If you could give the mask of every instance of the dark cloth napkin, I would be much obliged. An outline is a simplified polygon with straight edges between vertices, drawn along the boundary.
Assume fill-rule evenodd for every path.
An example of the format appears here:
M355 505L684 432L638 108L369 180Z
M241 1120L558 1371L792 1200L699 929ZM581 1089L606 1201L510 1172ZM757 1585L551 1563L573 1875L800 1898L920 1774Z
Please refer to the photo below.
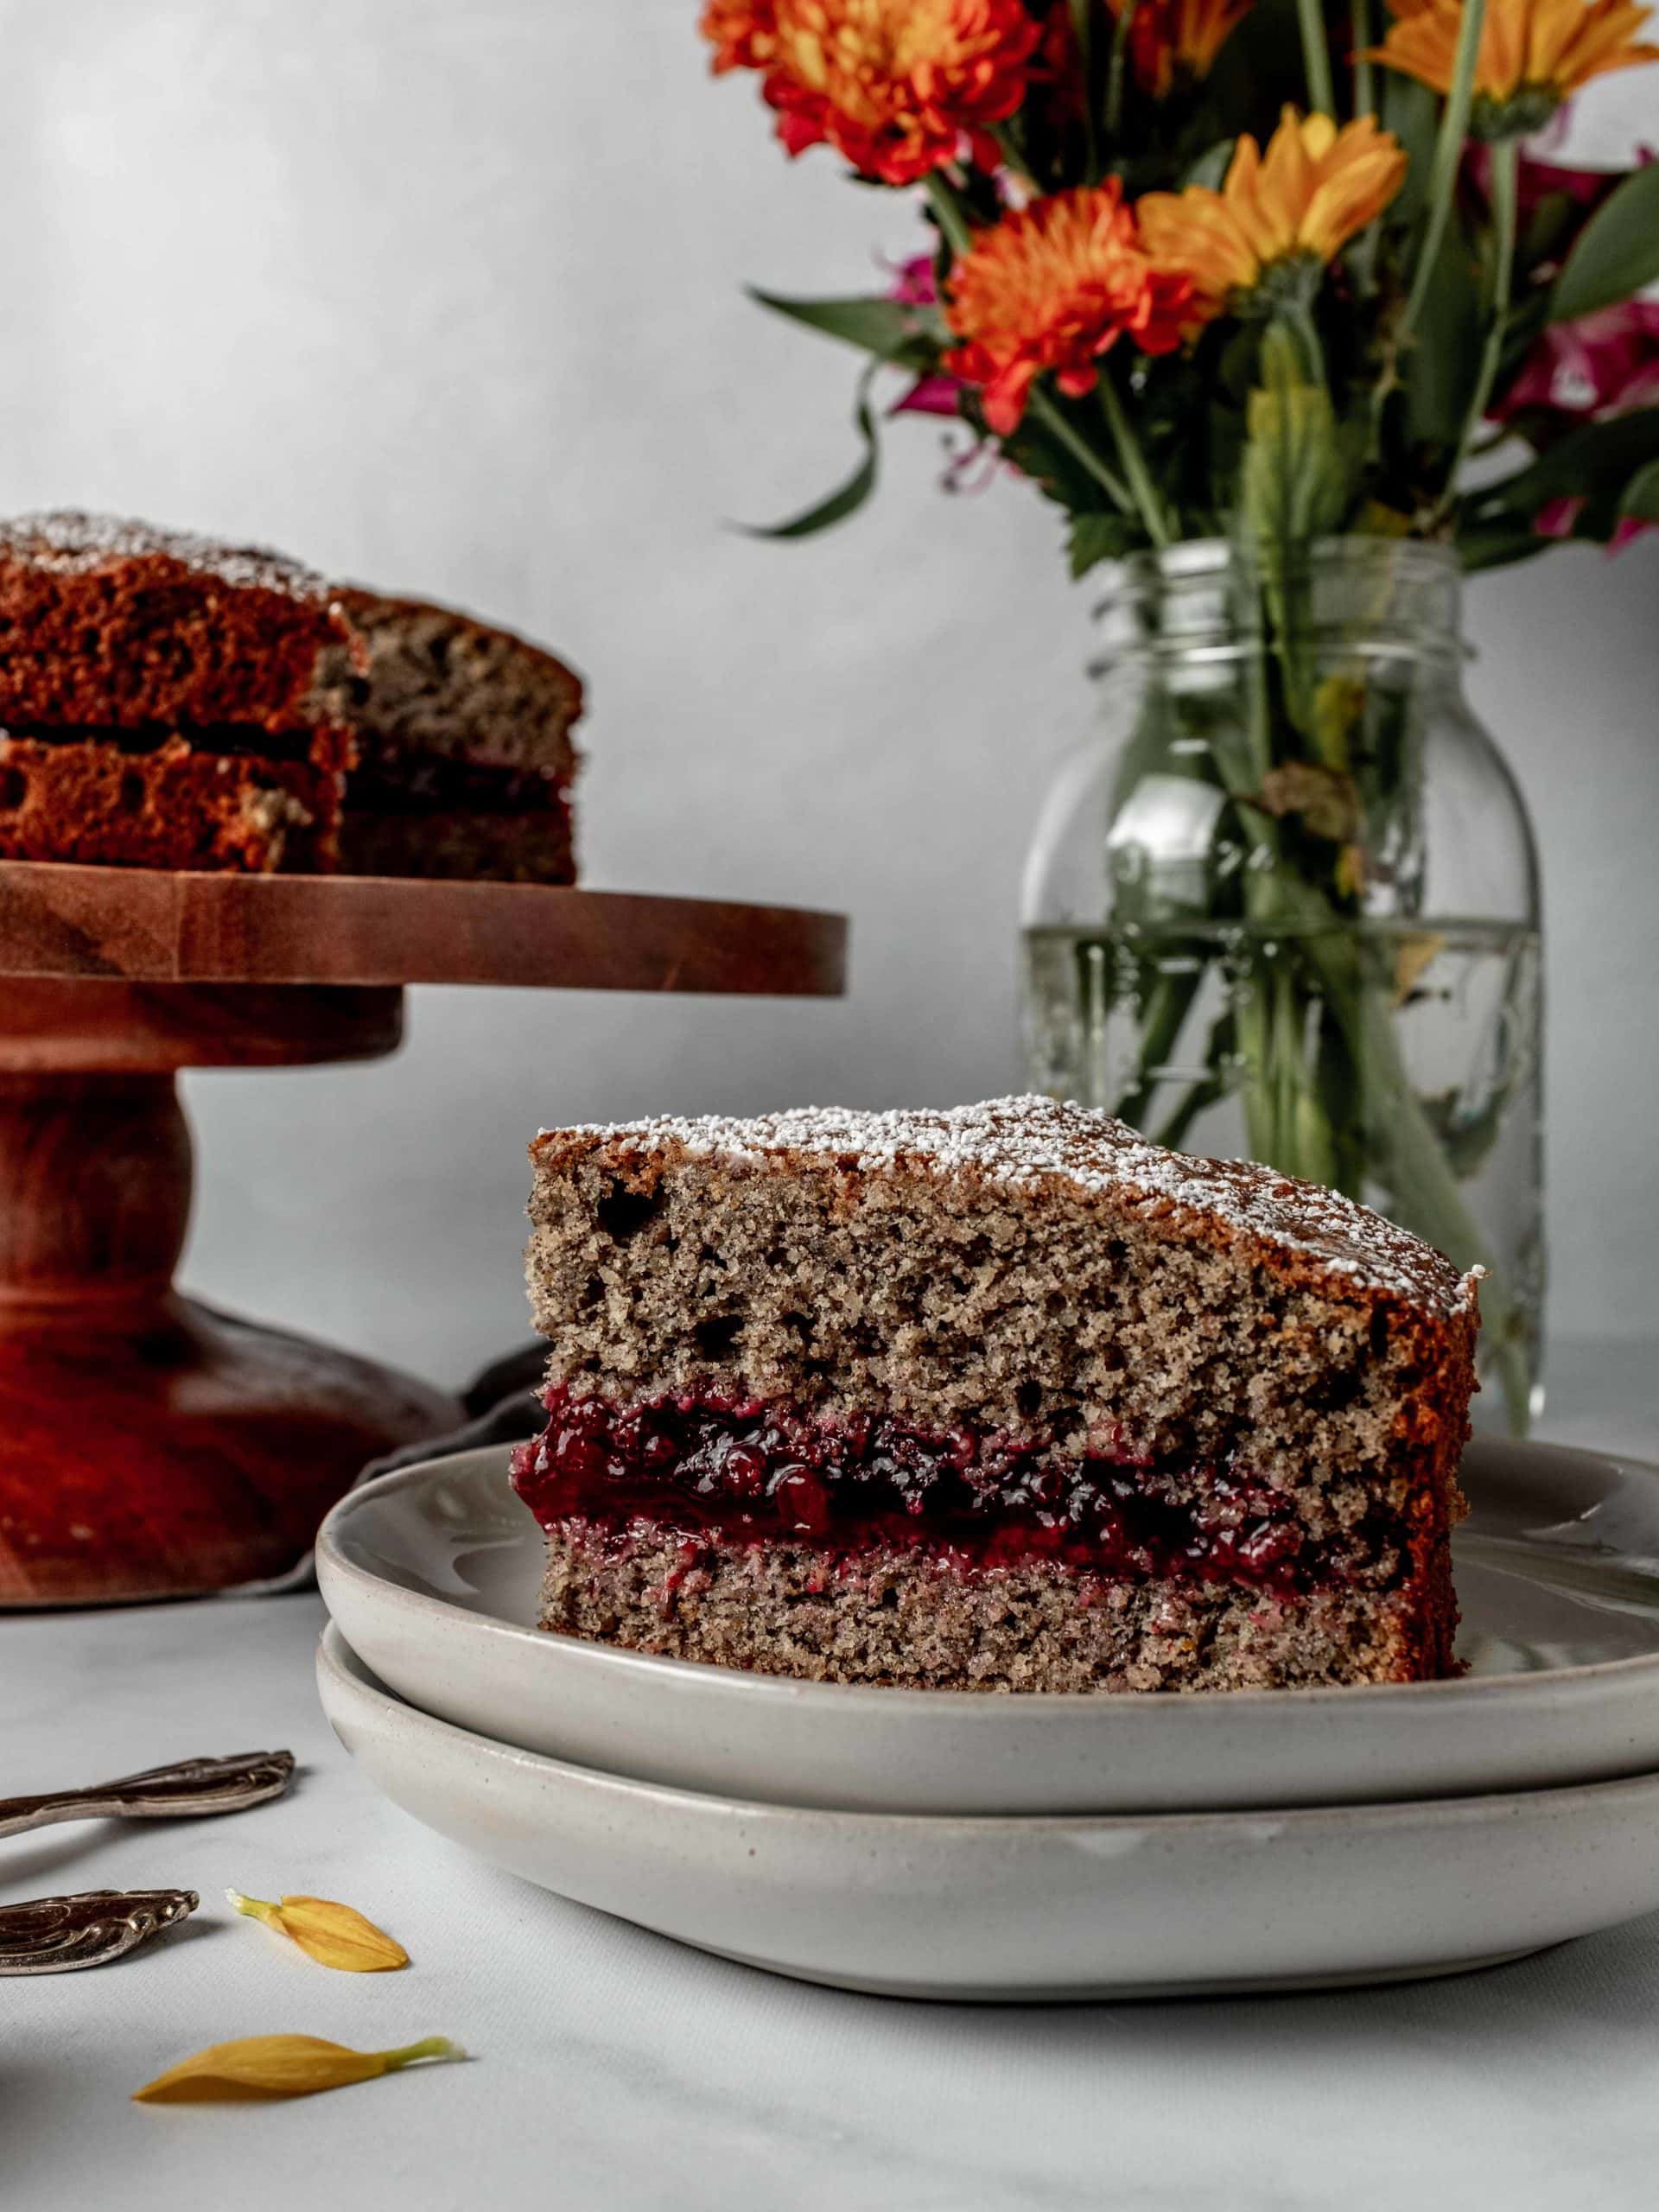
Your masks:
M548 1357L545 1343L537 1340L489 1363L460 1395L468 1420L454 1431L440 1437L420 1440L369 1463L357 1478L357 1485L390 1471L451 1453L492 1444L518 1441L536 1434L543 1421L538 1394Z
M452 1433L418 1441L366 1464L351 1486L354 1488L385 1472L470 1448L521 1440L538 1433L543 1418L538 1395L547 1359L546 1345L538 1340L489 1363L460 1395L467 1420ZM314 1556L308 1553L289 1572L264 1582L239 1585L216 1593L222 1597L278 1595L315 1586Z

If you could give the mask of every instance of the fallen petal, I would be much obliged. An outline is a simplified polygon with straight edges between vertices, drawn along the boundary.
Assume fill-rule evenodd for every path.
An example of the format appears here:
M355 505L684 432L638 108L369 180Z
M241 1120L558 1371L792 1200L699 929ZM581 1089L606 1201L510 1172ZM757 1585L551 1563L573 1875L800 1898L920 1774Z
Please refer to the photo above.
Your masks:
M287 1936L319 1962L335 1970L362 1973L397 1970L409 1965L409 1955L400 1944L354 1909L335 1901L307 1896L284 1896L278 1903L246 1897L232 1889L226 1895L238 1911L259 1919Z
M168 2069L134 2094L133 2101L152 2102L214 2102L283 2099L315 2094L377 2077L421 2060L459 2061L467 2055L448 2037L433 2037L398 2049L364 2053L324 2039L298 2035L270 2035L241 2039L208 2047Z

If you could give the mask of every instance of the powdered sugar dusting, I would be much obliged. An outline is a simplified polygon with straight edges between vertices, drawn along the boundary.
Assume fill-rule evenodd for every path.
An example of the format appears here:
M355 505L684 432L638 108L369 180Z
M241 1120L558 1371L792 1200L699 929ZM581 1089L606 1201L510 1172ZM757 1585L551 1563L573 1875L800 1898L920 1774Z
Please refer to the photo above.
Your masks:
M194 534L169 530L138 520L93 514L74 509L30 513L0 522L0 552L22 556L43 566L81 574L124 560L167 557L200 575L211 575L232 587L276 592L291 598L327 603L334 589L322 576L282 555L264 549L234 547Z
M1256 1164L1198 1159L1164 1150L1103 1112L1028 1095L943 1110L905 1109L878 1113L810 1107L752 1119L667 1117L543 1133L543 1136L613 1142L645 1152L671 1146L690 1154L753 1165L785 1151L808 1154L863 1173L925 1162L937 1173L1018 1192L1062 1181L1084 1192L1109 1195L1143 1215L1202 1217L1294 1252L1377 1292L1405 1298L1448 1315L1472 1306L1478 1270L1460 1278L1452 1263L1424 1242L1338 1192L1288 1179Z

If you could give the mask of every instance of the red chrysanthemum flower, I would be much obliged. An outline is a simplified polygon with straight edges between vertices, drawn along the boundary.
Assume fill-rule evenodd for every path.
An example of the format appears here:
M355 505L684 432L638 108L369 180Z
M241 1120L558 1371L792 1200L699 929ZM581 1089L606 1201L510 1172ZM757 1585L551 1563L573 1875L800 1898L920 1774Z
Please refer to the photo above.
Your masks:
M1165 99L1176 87L1194 84L1207 75L1222 46L1250 10L1255 0L1138 0L1128 29L1128 44L1139 84L1155 99ZM1121 22L1126 11L1127 0L1107 0L1112 13Z
M714 48L715 72L748 67L762 72L764 98L779 112L778 137L792 156L819 142L834 145L861 174L894 185L907 185L967 152L984 167L995 167L997 156L988 127L1009 118L1020 105L1040 31L1020 0L708 0L702 31Z
M985 420L1001 435L1017 428L1034 377L1048 371L1064 393L1076 397L1095 388L1098 359L1124 334L1151 355L1175 349L1190 315L1191 282L1184 274L1154 269L1141 243L1135 215L1115 177L1096 187L1071 189L1036 201L981 232L951 273L946 321L963 342L944 364L953 375L982 388Z

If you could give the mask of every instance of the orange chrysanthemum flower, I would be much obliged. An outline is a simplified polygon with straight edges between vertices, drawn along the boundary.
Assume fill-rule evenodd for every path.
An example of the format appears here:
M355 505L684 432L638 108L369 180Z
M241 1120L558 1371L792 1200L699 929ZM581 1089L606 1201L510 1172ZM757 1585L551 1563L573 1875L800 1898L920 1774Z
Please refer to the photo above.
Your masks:
M1505 136L1535 130L1571 94L1597 76L1659 58L1659 47L1636 41L1651 11L1630 0L1487 0L1477 54L1472 87L1485 112L1476 117L1484 136ZM1383 44L1368 56L1418 79L1444 95L1450 90L1463 0L1391 0L1395 19Z
M981 388L984 416L992 430L1007 436L1019 425L1034 377L1051 371L1061 391L1077 397L1096 386L1098 359L1126 334L1149 353L1168 353L1178 345L1188 313L1188 283L1182 276L1154 270L1140 239L1135 217L1115 177L1095 188L1077 188L1036 200L980 232L950 273L944 320L963 342L945 359L949 373Z
M1224 43L1249 10L1254 0L1138 0L1128 31L1129 52L1140 86L1156 99L1164 99L1178 85L1193 82L1206 76ZM1106 0L1113 14L1122 19L1128 0Z
M763 72L763 96L779 113L778 137L792 156L819 142L831 143L863 175L894 185L909 184L968 150L983 167L995 168L998 158L988 127L1009 118L1021 103L1041 29L1020 0L708 0L702 28L715 48L715 73L747 67Z
M715 48L712 68L715 75L740 68L763 69L770 66L776 53L776 27L772 0L707 0L700 22L702 35Z
M1302 118L1287 105L1264 154L1249 134L1239 137L1221 191L1192 185L1179 194L1147 194L1136 207L1145 246L1159 266L1185 274L1193 288L1190 321L1206 322L1255 290L1268 271L1287 263L1318 272L1391 201L1405 180L1408 159L1396 139L1366 115L1340 128L1322 112Z

